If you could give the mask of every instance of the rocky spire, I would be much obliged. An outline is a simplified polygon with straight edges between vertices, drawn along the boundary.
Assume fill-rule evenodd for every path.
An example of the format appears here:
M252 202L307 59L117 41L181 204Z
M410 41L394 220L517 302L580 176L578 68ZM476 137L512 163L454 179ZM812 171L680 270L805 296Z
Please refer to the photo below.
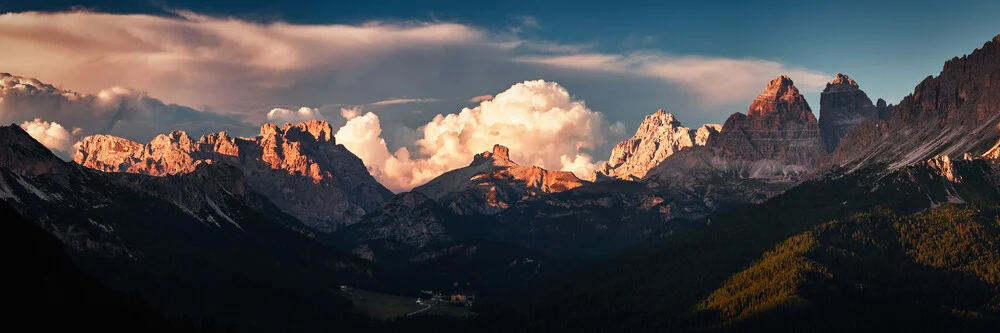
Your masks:
M856 88L859 88L859 85L852 79L846 75L841 73L837 73L831 83L828 83L827 88L828 90L831 85L844 85Z
M859 87L857 83L845 74L837 73L821 94L819 126L824 140L827 154L833 152L839 144L842 137L854 127L866 120L879 120L878 111L869 98Z
M765 89L750 105L748 114L735 113L729 117L719 133L708 140L708 145L725 157L747 162L771 160L786 164L809 167L817 163L824 153L823 141L816 119L804 97L800 93L788 76L782 75L768 82Z
M498 144L494 144L492 151L486 151L475 156L472 163L469 165L476 165L484 163L488 163L499 166L505 166L518 165L510 160L508 147Z
M890 104L887 104L887 102L881 98L879 98L876 103L876 108L878 115L879 120L883 120L884 121L888 120L891 116L894 105Z
M781 75L768 82L764 90L751 104L748 110L747 117L755 117L768 116L777 117L783 120L790 120L797 121L801 123L807 123L815 119L805 99L794 85L792 79L785 75Z
M682 126L676 119L674 115L659 108L655 113L646 116L633 137L621 142L614 147L608 161L599 166L597 172L605 176L626 179L636 179L641 178L651 169L670 156L682 149L698 145L704 145L710 136L718 132L719 125L711 124L703 126L696 131Z

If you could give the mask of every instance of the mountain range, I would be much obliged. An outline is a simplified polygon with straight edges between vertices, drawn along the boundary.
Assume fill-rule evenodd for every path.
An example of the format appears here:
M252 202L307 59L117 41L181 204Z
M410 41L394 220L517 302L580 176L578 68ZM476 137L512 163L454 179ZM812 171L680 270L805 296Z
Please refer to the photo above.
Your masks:
M72 162L63 161L16 124L0 128L0 211L19 222L15 232L34 235L70 274L65 275L118 302L112 291L137 290L167 313L217 319L238 330L317 331L611 332L670 331L988 331L1000 326L1000 126L1000 35L969 54L946 62L939 75L927 77L896 105L872 100L851 77L838 72L820 93L819 120L789 75L771 78L744 113L734 113L721 125L708 124L691 130L662 108L644 118L634 136L617 144L589 182L570 172L517 164L502 144L470 157L469 165L452 170L406 192L394 194L376 181L359 157L335 141L333 127L325 121L262 125L256 137L241 138L220 132L194 139L181 130L159 135L146 144L108 135L92 135L79 141ZM419 295L424 290L479 294L474 317L456 319L414 316L387 323L368 317L337 291L344 285L400 295Z

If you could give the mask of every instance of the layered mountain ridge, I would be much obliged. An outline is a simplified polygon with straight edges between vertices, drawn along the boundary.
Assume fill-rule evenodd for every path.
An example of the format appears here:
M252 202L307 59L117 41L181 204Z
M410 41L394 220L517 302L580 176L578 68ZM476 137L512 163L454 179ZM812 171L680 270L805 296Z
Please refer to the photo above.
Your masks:
M968 153L977 156L985 154L995 146L1000 136L1000 34L970 54L947 61L937 77L929 76L916 86L913 93L907 96L895 107L885 124L863 124L848 133L843 140L851 144L842 144L832 155L828 163L832 168L848 172L874 167L891 171L942 155L956 158Z
M284 212L250 187L249 179L239 167L220 160L196 160L187 172L162 176L103 172L60 160L16 124L0 128L0 200L56 237L70 250L75 260L110 286L121 290L138 289L169 311L214 316L228 321L276 329L285 322L302 320L308 326L328 325L337 318L351 317L348 307L338 297L324 293L344 281L363 284L373 279L373 272L366 262L329 248L310 235L313 230ZM313 304L315 308L286 310L286 305Z
M224 132L210 134L195 140L181 130L159 135L148 144L142 144L118 137L103 135L90 136L82 140L73 162L94 169L107 172L121 172L160 176L190 173L198 164L209 161L223 161L242 169L254 190L266 196L277 205L309 226L321 232L329 232L340 226L356 222L365 214L374 210L393 195L370 175L360 159L341 145L336 144L330 123L314 120L280 127L273 124L264 124L255 138L233 138Z
M412 190L425 195L448 206L452 210L460 214L493 214L509 207L516 202L532 199L548 193L561 192L584 185L586 181L581 180L572 173L564 171L551 171L535 166L522 166L510 160L508 147L495 145L492 150L476 155L469 166L447 172Z

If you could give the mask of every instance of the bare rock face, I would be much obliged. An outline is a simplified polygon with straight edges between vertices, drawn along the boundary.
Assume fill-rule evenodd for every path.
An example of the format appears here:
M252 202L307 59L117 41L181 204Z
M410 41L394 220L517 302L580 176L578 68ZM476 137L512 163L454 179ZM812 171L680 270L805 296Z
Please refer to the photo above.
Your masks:
M314 120L295 124L287 124L279 128L273 124L265 124L256 138L231 138L224 132L207 135L196 141L180 130L157 136L148 144L141 144L122 138L104 135L89 136L83 140L74 158L75 162L87 167L107 172L123 172L161 176L191 173L200 162L216 160L225 161L237 166L247 175L248 181L254 190L266 196L279 207L311 227L323 232L330 232L340 226L358 221L364 214L377 208L392 195L368 173L361 160L341 145L335 143L331 126L323 121Z
M819 162L825 151L822 138L818 124L808 104L788 76L782 75L769 82L766 88L751 104L747 114L736 113L729 117L719 134L709 138L707 145L713 148L721 157L737 161L753 162L766 160L781 164L799 166L810 168Z
M886 121L890 118L894 108L895 108L895 105L889 104L883 99L879 98L876 103L876 108L878 115L878 120Z
M843 136L854 127L866 120L879 120L879 111L866 94L862 91L854 80L841 73L837 73L832 82L828 84L821 94L819 126L825 143L827 153L833 152L839 144ZM882 108L886 108L884 100Z
M696 131L695 136L695 146L702 146L706 145L710 137L719 133L722 129L722 124L705 124Z
M1000 74L1000 34L992 40L970 54L947 61L938 77L927 77L895 107L885 106L892 114L880 129L883 135L873 135L872 130L853 132L844 137L845 142L849 137L857 143L849 146L841 145L834 154L840 158L831 160L830 166L850 171L873 166L892 171L942 155L955 159L967 154L978 156L985 154L1000 141Z
M653 114L646 116L633 137L621 142L614 147L608 161L598 167L597 172L605 176L629 180L636 180L645 176L648 171L679 150L697 145L704 145L712 134L717 133L721 125L709 124L703 126L696 131L682 126L680 122L675 119L674 115L661 109Z
M458 214L494 214L518 202L535 198L545 194L565 191L585 184L571 172L551 171L534 166L521 166L510 160L508 148L500 145L495 145L493 150L476 155L469 166L447 172L423 185L412 190L427 196L439 202Z

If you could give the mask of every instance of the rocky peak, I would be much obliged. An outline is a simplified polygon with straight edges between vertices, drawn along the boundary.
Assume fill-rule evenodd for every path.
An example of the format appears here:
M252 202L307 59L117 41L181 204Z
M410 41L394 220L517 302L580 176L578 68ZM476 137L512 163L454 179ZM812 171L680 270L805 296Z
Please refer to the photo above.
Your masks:
M809 167L817 163L824 153L823 141L817 122L808 104L788 76L782 75L769 81L764 91L752 102L746 115L736 113L730 116L718 134L708 139L707 145L715 149L721 156L745 162L768 160L783 164Z
M477 213L482 214L494 214L516 202L536 198L547 193L559 192L581 186L584 182L570 172L560 171L551 171L535 166L521 166L509 160L509 150L501 145L495 145L492 151L484 152L476 155L473 162L469 166L449 171L416 188L412 192L420 193L436 200L456 213L463 214Z
M230 164L246 173L248 182L254 190L266 196L280 208L318 230L328 232L340 225L353 223L366 213L372 211L393 195L377 183L364 166L362 161L345 148L334 143L331 126L325 121L308 121L300 123L284 125L280 128L273 124L264 124L257 138L232 138L225 132L212 133L194 141L186 133L179 131L159 135L146 145L115 137L99 135L84 138L74 159L76 163L102 171L135 173L162 176L192 173L199 166L212 161Z
M894 105L888 103L880 97L876 103L875 107L877 111L879 120L884 120L882 121L888 120L891 116L894 106Z
M831 83L828 83L827 87L829 88L832 85L843 85L850 86L855 88L859 88L859 85L852 79L846 75L841 73L837 73Z
M879 136L860 133L853 140L858 143L838 150L838 155L843 157L832 162L848 170L855 170L870 165L887 166L886 170L894 170L925 161L935 156L940 155L956 158L964 154L982 155L1000 139L1000 83L1000 42L995 38L969 54L946 61L938 77L929 76L918 84L912 94L905 97L895 106L878 103L879 114L888 118L880 128L884 135Z
M285 136L301 134L309 134L314 140L322 142L334 142L334 135L332 127L328 122L319 120L311 120L294 124L290 123L282 126L281 131Z
M646 116L643 121L640 125L640 130L644 129L653 129L661 127L661 126L678 127L682 124L675 119L675 116L671 113L666 113L663 109L659 109L654 113Z
M49 173L63 166L64 162L57 157L46 147L33 138L19 126L15 124L0 127L0 149L0 167L8 168L17 173L32 175Z
M166 134L161 134L156 136L150 143L150 148L154 150L163 150L174 149L189 152L195 150L195 143L185 131L176 130Z
M806 123L816 120L804 97L794 85L792 79L785 75L782 75L769 81L765 89L751 104L748 110L747 117L756 117L769 116L779 118L779 121L796 121L802 123Z
M518 165L509 159L509 149L503 145L495 144L492 151L488 151L475 155L471 165L476 165L484 163L488 163L499 166L507 166Z
M259 132L258 137L269 137L276 136L278 133L278 129L276 125L272 123L267 123L263 124Z
M223 131L206 135L201 138L198 143L204 147L211 147L211 151L230 156L239 156L239 149L235 142L226 132Z
M718 134L722 129L723 126L720 124L705 124L698 129L695 134L695 146L702 146L706 145L711 136Z
M824 140L827 153L832 153L840 143L842 137L854 127L866 120L879 120L879 111L872 103L869 97L861 90L856 82L845 74L837 73L833 80L829 83L821 94L819 126Z
M659 108L655 113L646 116L633 137L621 142L614 147L608 161L599 166L597 172L604 176L625 179L640 179L651 169L668 157L682 149L698 145L704 145L710 136L717 132L721 126L712 124L702 126L697 131L684 127L676 119L674 115Z

